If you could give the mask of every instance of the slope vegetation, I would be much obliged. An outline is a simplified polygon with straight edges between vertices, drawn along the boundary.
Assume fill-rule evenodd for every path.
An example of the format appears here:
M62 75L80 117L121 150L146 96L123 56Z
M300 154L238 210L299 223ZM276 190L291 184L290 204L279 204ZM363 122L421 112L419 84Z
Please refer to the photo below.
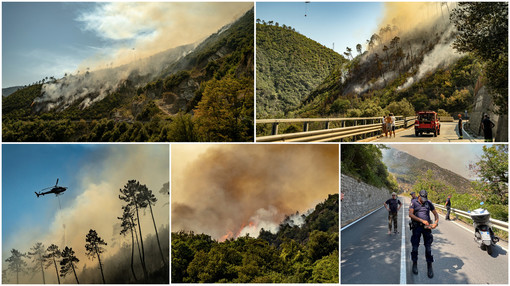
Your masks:
M182 282L191 283L201 282L208 283L302 283L308 282L317 283L339 283L338 229L339 197L336 193L328 197L324 202L317 205L312 213L305 217L305 223L301 226L295 225L288 216L281 224L277 234L262 230L257 238L245 236L220 242L213 240L209 235L184 232L172 232L172 275L171 282L176 283Z
M270 23L257 24L257 118L282 117L300 105L302 100L313 90L334 70L338 68L346 61L343 57L332 50L298 33L289 26Z

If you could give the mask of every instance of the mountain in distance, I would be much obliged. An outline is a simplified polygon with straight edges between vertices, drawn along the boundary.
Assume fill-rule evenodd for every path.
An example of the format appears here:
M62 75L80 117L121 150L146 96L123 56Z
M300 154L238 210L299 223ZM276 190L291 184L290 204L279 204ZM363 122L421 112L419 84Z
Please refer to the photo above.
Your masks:
M13 87L3 88L2 89L2 97L6 97L10 95L20 89L24 87L22 86L11 86Z
M257 54L257 85L256 89L257 111L257 118L275 118L288 117L288 113L296 109L307 96L313 90L332 72L342 66L346 61L343 56L315 41L295 31L292 27L282 24L257 20Z
M225 26L198 44L183 45L122 66L68 75L61 79L54 79L43 84L35 84L22 89L3 99L2 105L3 137L4 141L180 141L250 141L253 133L253 87L254 65L253 32L254 13L252 8L236 21ZM222 106L221 115L208 113L209 106L225 99L230 103ZM216 116L219 127L208 125L207 116ZM52 130L66 129L63 135ZM236 100L224 98L228 96L237 98Z
M447 169L441 167L434 163L421 159L419 159L405 152L392 148L382 150L384 163L387 167L389 172L395 176L400 186L405 190L411 190L413 185L418 181L418 179L426 174L428 170L432 171L434 179L454 188L459 193L470 193L473 191L469 180L462 176Z

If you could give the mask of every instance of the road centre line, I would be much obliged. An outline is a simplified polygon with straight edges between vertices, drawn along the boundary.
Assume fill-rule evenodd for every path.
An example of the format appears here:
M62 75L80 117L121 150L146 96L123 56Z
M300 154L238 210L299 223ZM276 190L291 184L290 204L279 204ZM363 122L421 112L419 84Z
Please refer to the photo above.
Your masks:
M405 233L406 229L405 224L405 204L403 208L402 219L402 228L401 233L402 231L401 250L401 257L400 278L400 284L406 284L407 280L406 273L406 250Z

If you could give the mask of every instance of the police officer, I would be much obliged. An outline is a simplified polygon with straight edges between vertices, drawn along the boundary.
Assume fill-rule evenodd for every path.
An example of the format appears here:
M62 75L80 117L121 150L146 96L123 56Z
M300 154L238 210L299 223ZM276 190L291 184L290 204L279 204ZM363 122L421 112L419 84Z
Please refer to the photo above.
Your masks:
M387 200L384 204L385 207L388 211L388 224L389 230L388 234L391 234L392 224L393 221L394 229L394 233L397 233L397 225L398 211L400 210L401 206L401 202L397 199L396 198L396 194L394 191L392 194L392 198Z
M429 278L433 278L433 271L432 267L433 257L431 253L431 245L433 241L433 236L431 230L436 228L438 224L439 218L438 214L434 206L427 198L427 193L424 189L419 192L418 199L411 202L409 209L409 216L413 223L413 233L411 239L412 246L411 257L413 263L412 266L412 270L414 274L418 273L417 263L418 257L418 249L420 241L420 237L423 235L427 265L427 274ZM434 215L435 220L433 224L430 219L430 214L431 210Z
M411 199L411 204L414 200L418 199L417 198L416 194L413 190L410 194L412 198Z

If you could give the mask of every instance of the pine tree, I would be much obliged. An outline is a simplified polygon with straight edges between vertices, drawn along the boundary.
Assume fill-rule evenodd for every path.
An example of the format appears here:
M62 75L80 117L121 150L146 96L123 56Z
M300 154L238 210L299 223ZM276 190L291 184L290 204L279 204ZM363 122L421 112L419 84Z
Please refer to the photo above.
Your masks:
M88 234L86 236L86 242L87 242L85 246L86 250L86 255L93 260L95 256L96 257L98 258L98 261L101 273L102 279L104 284L106 283L105 280L103 270L103 266L101 260L100 254L104 252L105 250L102 246L106 246L107 244L97 233L94 229L90 229Z

